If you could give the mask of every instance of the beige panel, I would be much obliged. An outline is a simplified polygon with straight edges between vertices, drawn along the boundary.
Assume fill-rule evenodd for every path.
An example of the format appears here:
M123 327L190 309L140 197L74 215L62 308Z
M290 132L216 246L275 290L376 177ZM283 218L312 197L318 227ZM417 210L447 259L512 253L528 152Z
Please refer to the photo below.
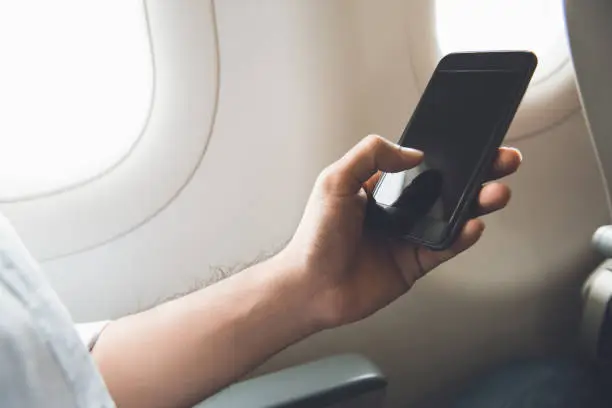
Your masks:
M207 156L197 175L175 203L148 224L112 244L45 265L55 285L78 320L96 319L125 314L192 286L194 281L210 279L210 265L231 265L252 260L260 251L271 249L289 237L299 219L311 185L318 171L367 133L376 132L397 139L417 100L408 52L401 36L395 37L409 21L391 9L368 20L351 11L352 0L270 0L255 2L225 0L217 2L221 48L221 93L217 123ZM568 349L573 344L578 310L579 285L594 263L588 241L595 228L608 220L606 202L593 151L581 115L577 114L561 127L519 143L526 157L522 171L510 180L516 192L512 205L503 213L491 216L482 244L425 279L405 298L365 322L318 335L282 353L263 368L272 369L338 352L360 351L378 363L390 379L389 407L398 408L460 383L466 376L509 357ZM371 36L367 34L385 27L390 35Z
M566 0L566 14L571 46L582 100L585 107L594 141L602 161L602 167L608 181L608 188L612 180L612 125L610 118L612 110L612 54L611 50L612 36L612 3L606 0L586 1Z

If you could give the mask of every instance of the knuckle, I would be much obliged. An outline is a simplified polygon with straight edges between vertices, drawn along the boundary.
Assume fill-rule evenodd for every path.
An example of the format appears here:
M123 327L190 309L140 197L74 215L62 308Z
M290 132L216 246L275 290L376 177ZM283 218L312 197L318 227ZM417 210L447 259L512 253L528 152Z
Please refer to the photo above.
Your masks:
M384 145L385 142L381 136L372 134L367 136L363 139L363 145L369 149L374 149L378 148L383 145Z
M334 191L337 187L339 183L339 176L338 171L334 165L330 165L322 170L317 179L317 184L323 192L329 192Z

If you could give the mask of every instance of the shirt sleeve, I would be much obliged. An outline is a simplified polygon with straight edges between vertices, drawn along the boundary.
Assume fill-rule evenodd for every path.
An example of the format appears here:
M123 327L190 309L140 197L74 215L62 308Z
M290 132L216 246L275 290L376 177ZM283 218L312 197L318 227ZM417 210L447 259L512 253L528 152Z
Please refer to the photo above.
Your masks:
M110 322L110 319L105 321L92 322L88 323L76 324L75 327L78 333L81 340L85 346L90 351L93 349L99 337L102 332Z

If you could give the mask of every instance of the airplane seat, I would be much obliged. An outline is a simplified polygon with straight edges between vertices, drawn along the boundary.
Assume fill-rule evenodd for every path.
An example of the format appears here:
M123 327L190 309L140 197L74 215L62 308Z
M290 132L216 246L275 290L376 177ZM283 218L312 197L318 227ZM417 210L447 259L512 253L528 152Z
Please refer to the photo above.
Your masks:
M571 52L576 74L576 78L584 114L601 172L604 178L609 210L612 210L610 193L612 177L612 121L609 117L612 113L612 53L609 45L612 40L612 3L605 0L597 0L586 2L575 0L565 0L565 12ZM593 247L605 260L593 271L583 286L583 305L581 334L585 350L598 364L609 367L603 371L612 375L612 302L612 226L603 226L595 231L592 240Z
M596 366L604 383L612 388L612 224L598 228L593 236L592 243L596 251L606 258L590 275L584 284L582 289L583 305L581 327L581 337L583 349L587 356Z
M265 408L382 408L387 380L376 365L361 355L337 355L265 375L234 384L210 398L197 405L193 408L232 408L236 407Z

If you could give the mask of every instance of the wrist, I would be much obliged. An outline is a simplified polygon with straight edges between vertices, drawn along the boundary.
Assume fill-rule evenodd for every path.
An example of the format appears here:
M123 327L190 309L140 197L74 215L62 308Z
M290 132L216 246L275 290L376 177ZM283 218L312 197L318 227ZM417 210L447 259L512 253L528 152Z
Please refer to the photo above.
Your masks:
M292 317L299 320L300 325L304 327L306 331L313 333L323 330L327 327L323 318L316 307L317 301L317 291L313 275L305 263L301 261L300 257L287 250L283 250L267 261L270 264L264 268L267 274L268 285L272 288L272 295L278 297L285 307L293 313Z
M278 271L272 279L277 280L278 291L283 297L287 297L286 303L291 305L306 327L313 333L339 326L337 309L334 305L333 298L328 292L318 276L317 272L299 253L286 249L269 260L276 266L266 269L270 271Z

